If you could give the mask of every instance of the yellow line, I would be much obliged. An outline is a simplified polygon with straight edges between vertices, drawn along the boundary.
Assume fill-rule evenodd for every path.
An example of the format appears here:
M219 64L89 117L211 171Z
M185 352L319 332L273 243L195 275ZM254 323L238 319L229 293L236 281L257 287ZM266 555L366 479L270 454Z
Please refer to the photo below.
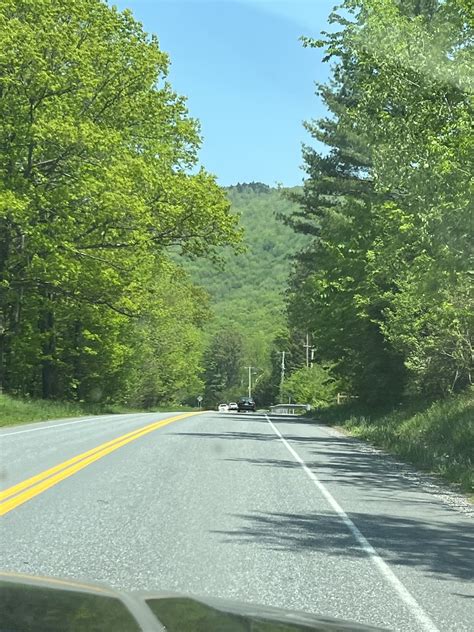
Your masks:
M8 498L58 472L81 460L123 440L128 437L140 434L143 430L143 428L155 426L163 422L153 422L153 424L137 429L98 446L90 450L80 454L55 466L19 483L7 489L0 493L0 503ZM176 416L164 421L176 420L189 415Z
M197 414L193 412L179 415L151 424L100 445L93 449L78 455L60 464L7 489L0 496L0 515L4 515L34 497L96 461L125 445L159 428L184 418Z

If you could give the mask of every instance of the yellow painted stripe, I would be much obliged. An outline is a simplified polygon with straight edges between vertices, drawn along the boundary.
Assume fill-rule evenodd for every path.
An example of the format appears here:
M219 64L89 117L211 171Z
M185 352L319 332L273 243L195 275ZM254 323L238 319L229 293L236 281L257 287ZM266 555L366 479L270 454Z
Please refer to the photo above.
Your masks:
M132 437L142 432L144 428L153 427L163 422L153 422L153 423L125 434L78 455L19 483L7 489L0 493L0 502L39 482L79 461L121 441L128 437ZM188 414L173 417L171 420L176 420L190 415ZM169 419L164 421L171 421Z
M22 504L96 461L125 445L159 428L179 420L198 414L193 412L179 415L151 424L100 445L93 449L78 455L60 464L5 490L0 498L4 502L0 502L0 515L4 515Z

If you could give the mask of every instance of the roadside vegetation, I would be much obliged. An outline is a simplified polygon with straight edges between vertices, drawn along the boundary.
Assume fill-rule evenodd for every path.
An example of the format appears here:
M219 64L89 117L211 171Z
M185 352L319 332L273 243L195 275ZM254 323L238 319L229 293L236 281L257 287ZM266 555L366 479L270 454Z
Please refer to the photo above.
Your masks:
M0 427L39 421L43 421L73 417L82 417L90 415L113 414L141 412L159 412L161 408L146 409L128 408L119 404L113 404L78 402L67 402L38 399L15 398L7 395L0 395ZM194 408L184 406L169 405L162 407L166 412L176 411L190 411Z
M395 455L425 471L439 475L446 480L459 485L462 491L474 496L474 394L471 390L460 395L453 395L441 401L431 402L412 402L390 411L375 410L359 406L336 406L319 412L315 417L320 421L338 426L353 436L367 441Z
M302 191L290 195L300 206L287 221L298 234L311 235L311 242L298 253L288 290L288 313L290 329L301 334L308 332L318 361L331 362L348 392L370 405L413 399L436 400L464 390L472 381L474 305L471 289L472 277L472 205L473 139L471 127L473 87L471 67L474 61L468 5L460 0L437 1L353 0L343 3L351 18L332 15L339 28L319 41L306 39L307 47L323 47L333 65L332 82L319 86L319 94L331 115L306 125L313 139L327 145L326 153L306 146L304 159L307 175Z

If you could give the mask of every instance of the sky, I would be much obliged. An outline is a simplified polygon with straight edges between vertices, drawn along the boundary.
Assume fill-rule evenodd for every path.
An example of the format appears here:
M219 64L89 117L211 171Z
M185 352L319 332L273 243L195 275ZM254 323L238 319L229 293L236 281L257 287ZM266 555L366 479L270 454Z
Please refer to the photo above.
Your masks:
M301 148L303 142L315 145L303 127L303 121L324 116L324 107L315 93L315 82L323 82L328 78L329 66L321 61L323 53L320 49L304 49L299 39L302 35L318 37L322 30L330 30L327 20L336 0L110 0L120 9L129 8L148 32L158 35L161 48L169 54L171 63L169 79L175 91L187 97L190 115L200 120L203 142L199 158L205 168L216 176L222 186L253 181L290 186L300 184L303 178Z

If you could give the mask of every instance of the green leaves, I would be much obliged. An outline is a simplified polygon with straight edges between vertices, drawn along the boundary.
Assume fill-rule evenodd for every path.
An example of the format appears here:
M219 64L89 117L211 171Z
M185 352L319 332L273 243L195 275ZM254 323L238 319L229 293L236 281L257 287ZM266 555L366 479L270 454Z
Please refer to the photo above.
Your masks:
M236 330L228 328L220 331L214 336L204 356L205 371L204 376L206 386L205 397L206 405L215 405L220 401L224 401L238 397L239 387L241 395L244 390L242 386L242 377L244 366L244 337Z
M400 391L438 395L464 387L472 378L472 321L467 314L472 303L467 290L472 217L473 136L467 120L472 120L473 75L472 14L465 3L457 0L397 3L393 0L352 0L342 4L353 19L336 19L342 29L325 37L328 56L337 58L332 83L319 91L333 117L308 125L311 135L329 146L329 153L323 156L306 147L304 157L309 178L299 199L302 208L289 222L297 231L317 234L311 247L300 254L289 294L289 313L292 326L311 330L321 357L336 362L340 375L349 380L354 391L365 399L398 398Z
M309 368L304 367L293 372L289 378L284 381L281 391L281 401L285 401L289 399L294 403L304 403L309 404L313 407L322 408L334 403L339 386L332 374L330 367L316 364Z
M198 256L212 256L217 246L238 241L237 220L229 213L229 203L211 175L196 168L200 136L198 123L188 116L185 100L175 93L166 81L168 58L128 12L121 13L100 0L23 0L19 2L0 0L0 273L6 291L0 296L2 326L0 382L8 389L48 396L67 396L70 382L77 393L91 376L109 376L101 388L104 394L113 392L120 372L134 352L124 331L132 327L127 318L149 318L159 327L154 303L172 288L156 282L156 277L167 273L165 264L171 247ZM84 327L98 336L97 347L83 342L80 331ZM20 380L22 364L35 367L35 376ZM162 310L163 325L176 317ZM187 292L192 290L184 277L180 277ZM103 367L113 366L114 380ZM194 333L194 321L183 318ZM171 380L167 392L174 393ZM54 393L45 384L55 385ZM187 302L181 294L183 310Z

